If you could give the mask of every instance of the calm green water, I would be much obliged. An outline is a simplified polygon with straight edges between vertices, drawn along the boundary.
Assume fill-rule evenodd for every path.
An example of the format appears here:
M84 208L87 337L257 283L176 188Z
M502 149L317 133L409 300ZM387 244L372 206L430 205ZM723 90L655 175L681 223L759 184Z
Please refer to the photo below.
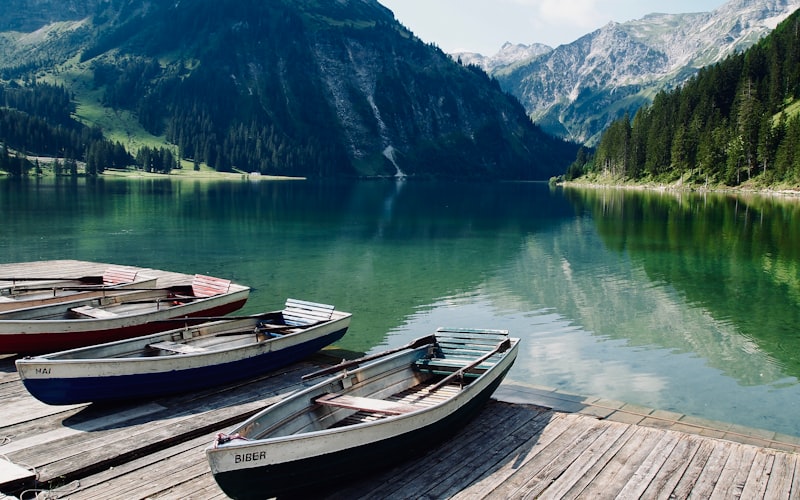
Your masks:
M226 277L254 287L245 313L279 308L287 297L326 302L354 313L351 329L339 347L371 352L404 343L439 326L505 328L523 339L520 356L508 379L709 418L799 435L800 369L800 204L772 199L589 190L555 190L537 183L480 184L367 182L343 183L102 179L95 181L0 181L0 262L52 259L80 259Z

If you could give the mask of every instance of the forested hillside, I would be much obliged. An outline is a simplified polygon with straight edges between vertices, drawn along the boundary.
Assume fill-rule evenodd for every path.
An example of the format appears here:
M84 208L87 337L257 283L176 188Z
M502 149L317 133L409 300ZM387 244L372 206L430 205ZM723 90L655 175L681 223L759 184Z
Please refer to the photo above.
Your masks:
M64 88L45 84L32 84L24 88L0 86L0 129L0 169L16 176L25 174L37 164L25 159L28 155L53 157L58 159L56 165L57 173L77 173L77 160L86 162L85 172L92 174L101 173L105 167L127 167L134 161L121 144L114 144L104 138L101 130L96 127L89 127L79 123L71 117L74 107L69 94Z
M81 121L94 127L96 116L105 117L102 133L121 138L133 154L143 145L161 144L184 159L225 172L235 170L265 174L315 177L438 176L467 178L544 179L559 172L575 156L576 146L545 134L531 122L521 105L478 68L459 65L436 47L421 42L375 0L340 0L332 3L309 0L195 0L187 3L168 0L89 0L80 9L52 0L13 0L13 12L0 11L0 26L15 29L0 34L0 78L19 87L43 80L61 87L72 97ZM20 148L37 153L40 148L29 143Z
M777 27L775 31L751 48L703 70L679 89L659 93L651 106L640 109L632 119L628 116L614 122L603 134L593 155L582 149L564 177L571 179L587 174L601 174L625 181L647 181L737 185L748 182L764 185L798 185L800 181L800 14L796 12Z

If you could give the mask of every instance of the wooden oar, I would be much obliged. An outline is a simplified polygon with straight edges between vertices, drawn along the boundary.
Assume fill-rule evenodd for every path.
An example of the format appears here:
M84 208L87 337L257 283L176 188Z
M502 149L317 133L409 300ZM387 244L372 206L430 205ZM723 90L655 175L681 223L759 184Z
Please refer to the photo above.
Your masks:
M408 349L414 349L425 345L434 343L436 340L436 335L428 335L430 336L420 337L405 345L400 347L387 350L380 353L365 356L349 361L343 361L339 364L316 371L301 377L301 381L332 373L348 368L359 365L365 362L369 361Z
M511 347L510 339L506 339L501 342L491 351L475 360L467 365L448 375L437 383L427 389L428 392L432 392L448 383L455 378L462 376L467 371L477 366L495 354L504 352Z
M93 280L102 282L103 278L102 276L85 276L83 277L0 277L0 281L43 281L47 280L52 281L78 281Z
M108 297L111 299L123 299L121 300L116 300L112 305L125 304L142 304L149 303L172 302L178 302L200 300L212 298L215 296L188 296L184 295L169 297L170 296L156 297L149 299L132 300L127 301L124 294L118 297ZM144 289L148 291L153 289Z
M47 291L51 290L74 291L149 291L158 290L155 288L131 288L133 287L124 288L125 283L119 283L121 284L99 285L75 285L59 286L58 284L54 284L51 286L36 286L20 288L18 289L25 291Z
M172 322L199 321L198 320L205 322L229 320L238 320L260 318L269 315L270 313L258 314L242 316L187 316L175 318L162 319L151 321L151 323ZM279 325L283 327L287 325Z

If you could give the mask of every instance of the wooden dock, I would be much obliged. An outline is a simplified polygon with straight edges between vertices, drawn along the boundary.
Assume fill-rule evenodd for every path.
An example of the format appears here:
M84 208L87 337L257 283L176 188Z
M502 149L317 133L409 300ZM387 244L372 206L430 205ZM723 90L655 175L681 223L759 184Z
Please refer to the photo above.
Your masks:
M710 498L800 499L800 439L603 400L569 395L539 387L503 385L479 416L453 439L422 456L379 474L331 490L329 498ZM225 498L210 473L203 451L217 434L302 386L299 377L334 359L320 354L307 361L251 381L184 395L116 405L47 406L31 397L17 377L13 356L0 356L0 457L34 472L37 481L26 486L30 490L48 491L48 498L93 499L202 499ZM7 492L30 499L34 491L21 495L19 490Z

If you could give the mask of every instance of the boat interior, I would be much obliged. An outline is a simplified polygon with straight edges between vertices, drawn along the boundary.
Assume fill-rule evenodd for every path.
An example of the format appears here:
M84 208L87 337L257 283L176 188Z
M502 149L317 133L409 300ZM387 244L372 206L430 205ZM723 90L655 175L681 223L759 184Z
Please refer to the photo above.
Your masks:
M300 398L290 398L275 405L274 411L266 412L262 418L253 420L234 432L248 439L264 439L349 426L389 418L439 404L456 395L499 360L498 340L507 341L507 335L478 336L467 340L437 333L436 343L392 355L373 365L366 365L350 373L344 372L333 381L312 387Z

